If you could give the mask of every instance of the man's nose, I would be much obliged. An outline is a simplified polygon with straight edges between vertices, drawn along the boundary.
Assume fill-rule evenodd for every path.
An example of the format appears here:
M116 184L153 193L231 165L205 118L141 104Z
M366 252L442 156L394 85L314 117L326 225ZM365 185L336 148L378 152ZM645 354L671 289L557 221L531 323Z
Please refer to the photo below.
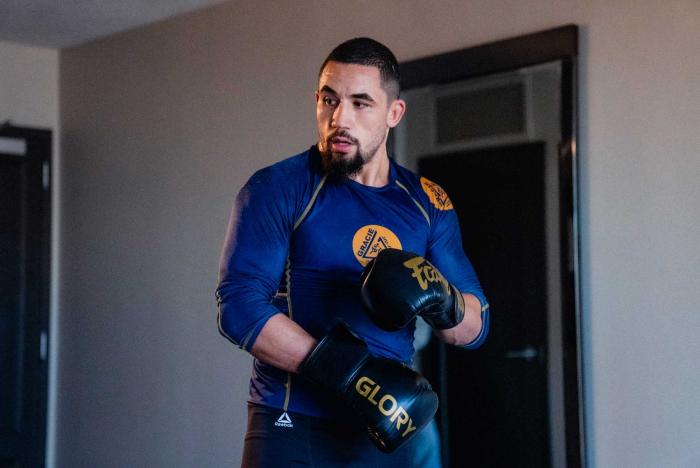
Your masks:
M341 101L334 110L331 122L331 126L338 128L348 128L351 118L351 110L345 102Z

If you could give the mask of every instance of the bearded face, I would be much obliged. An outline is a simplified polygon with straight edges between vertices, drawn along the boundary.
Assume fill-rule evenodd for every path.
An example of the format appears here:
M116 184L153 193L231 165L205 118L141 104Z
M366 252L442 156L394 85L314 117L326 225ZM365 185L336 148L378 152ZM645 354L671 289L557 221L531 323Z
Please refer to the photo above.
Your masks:
M322 159L323 167L331 180L341 180L354 177L362 170L363 166L372 160L379 152L386 152L385 143L390 124L394 125L386 91L382 88L379 70L375 67L335 62L329 62L325 67L319 79L319 89L316 93L317 106L316 110L319 139L318 146Z

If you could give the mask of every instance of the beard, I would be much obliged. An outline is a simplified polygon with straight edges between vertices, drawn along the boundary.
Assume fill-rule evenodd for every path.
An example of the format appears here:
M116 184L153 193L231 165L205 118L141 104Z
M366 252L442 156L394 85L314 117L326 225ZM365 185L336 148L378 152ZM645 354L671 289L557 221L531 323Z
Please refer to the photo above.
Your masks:
M350 155L341 153L334 153L329 150L321 151L321 158L322 168L327 177L330 182L337 183L347 180L358 174L366 162L358 150L354 155Z
M327 177L330 182L337 183L350 179L359 173L365 164L370 161L376 154L382 143L383 139L378 138L370 143L370 146L365 149L358 141L345 132L339 131L329 137L319 145L319 150L321 157L322 168ZM330 150L331 146L331 139L335 137L342 137L350 140L356 147L354 154L334 152Z

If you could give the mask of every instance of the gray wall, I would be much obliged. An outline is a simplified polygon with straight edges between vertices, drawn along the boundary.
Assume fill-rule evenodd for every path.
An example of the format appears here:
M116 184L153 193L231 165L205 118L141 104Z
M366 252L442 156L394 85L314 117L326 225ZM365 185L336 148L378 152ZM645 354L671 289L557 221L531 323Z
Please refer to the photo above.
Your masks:
M0 123L10 119L16 125L51 128L56 128L58 124L58 69L59 55L58 51L46 48L22 45L5 41L0 41Z
M581 25L581 213L586 410L591 467L699 466L700 458L699 358L700 353L697 275L700 271L700 147L697 86L700 5L696 0L656 2L470 0L432 3L417 0L333 3L324 1L262 2L240 0L61 52L60 88L63 146L58 330L58 365L55 466L229 466L238 463L245 420L244 402L251 359L217 335L213 294L218 256L233 196L253 170L307 147L314 140L313 92L318 65L332 46L349 37L367 34L387 43L404 60L574 22Z

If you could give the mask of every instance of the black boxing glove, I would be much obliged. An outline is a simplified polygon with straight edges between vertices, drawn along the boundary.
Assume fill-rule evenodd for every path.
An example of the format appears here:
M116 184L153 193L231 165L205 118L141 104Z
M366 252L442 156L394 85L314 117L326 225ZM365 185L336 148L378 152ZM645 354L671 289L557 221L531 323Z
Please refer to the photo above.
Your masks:
M299 373L314 383L333 392L354 411L366 424L370 438L381 451L391 453L421 430L433 418L438 406L438 399L427 380L415 371L401 363L390 359L373 357L369 353L365 343L342 324L338 324L317 345L300 365Z
M448 282L432 264L417 254L396 249L384 249L365 267L361 279L361 296L365 310L375 324L388 331L398 330L408 325L415 316L419 315L435 329L446 329L454 327L461 322L464 316L464 299L459 290Z

